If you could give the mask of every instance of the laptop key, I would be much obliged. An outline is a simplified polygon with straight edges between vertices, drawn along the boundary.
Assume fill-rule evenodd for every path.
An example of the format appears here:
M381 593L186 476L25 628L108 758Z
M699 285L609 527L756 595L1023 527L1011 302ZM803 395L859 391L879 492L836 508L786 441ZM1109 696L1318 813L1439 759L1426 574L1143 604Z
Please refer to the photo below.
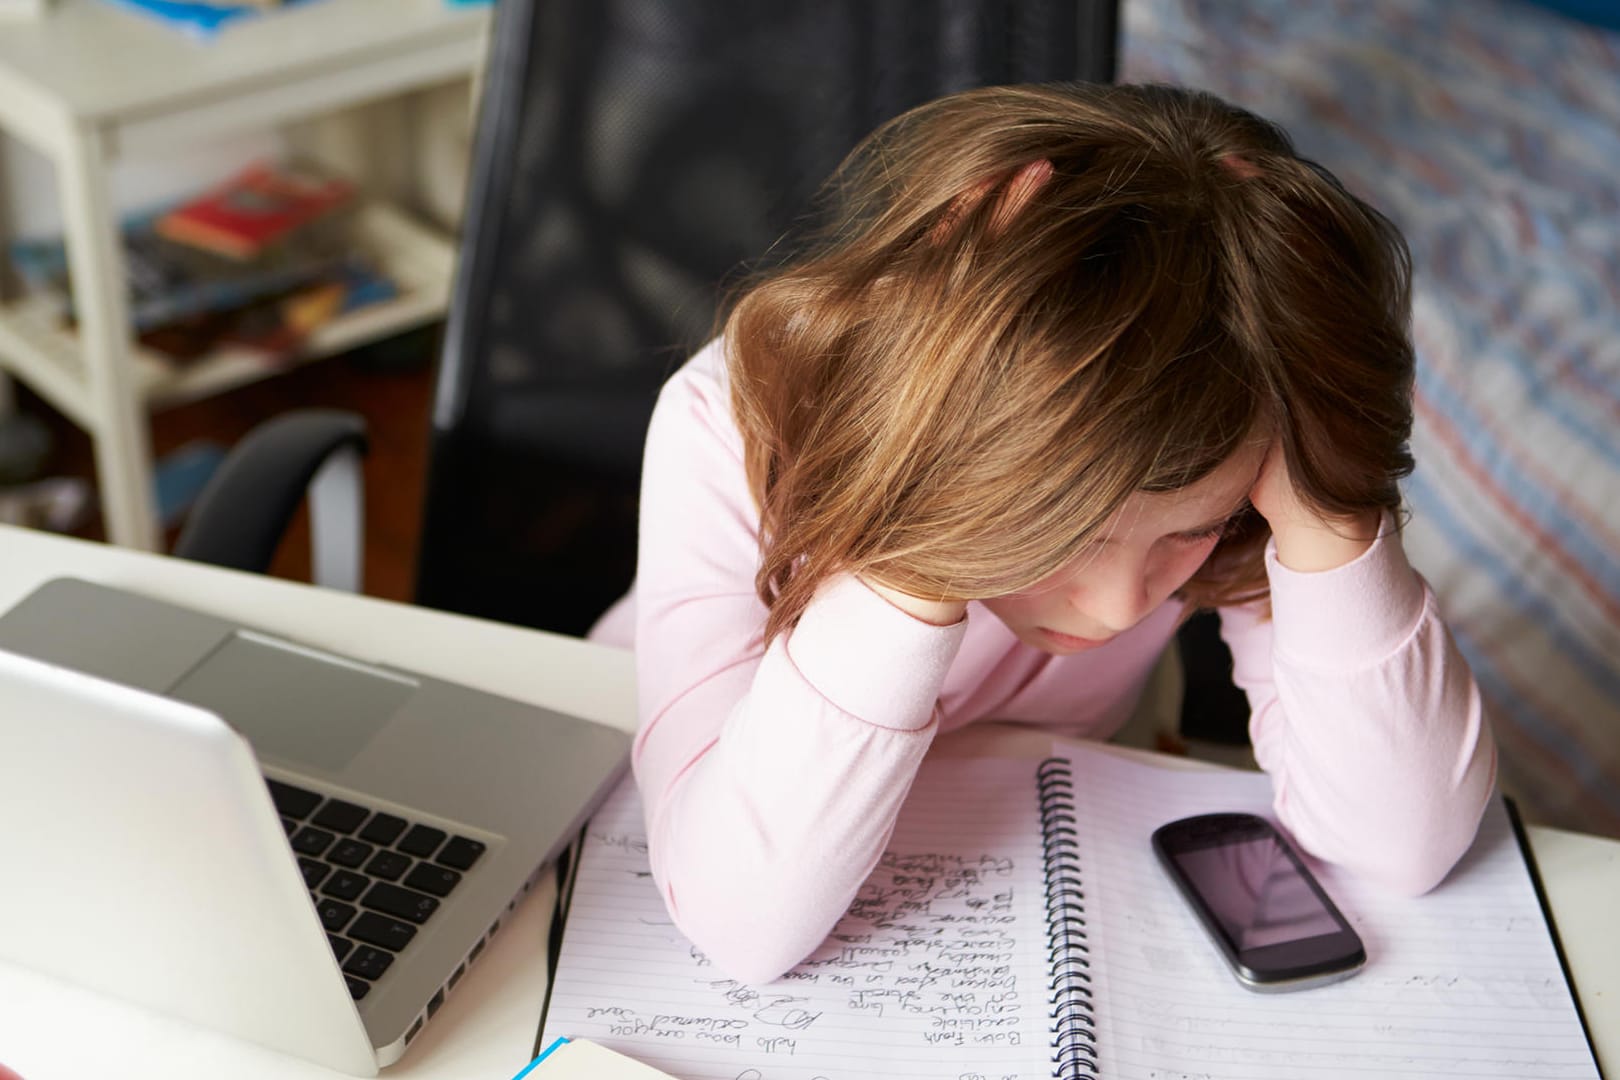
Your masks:
M394 957L391 953L362 944L343 967L344 972L369 980L375 980L381 977L393 961Z
M424 825L415 825L398 843L398 849L409 854L425 858L432 855L444 841L447 835L444 831Z
M347 935L359 941L397 952L405 947L415 935L416 927L373 911L365 911L359 916L347 930Z
M305 818L321 801L321 797L317 794L277 780L267 779L267 783L278 812L284 816L297 819Z
M346 976L345 981L352 998L357 1001L363 999L369 991L370 985L363 981L350 977Z
M341 962L354 947L354 943L343 938L328 934L328 940L336 958Z
M440 901L430 896L383 882L375 883L360 901L362 906L420 924L426 921L437 909Z
M331 833L309 827L304 827L292 839L292 845L295 851L307 855L319 855L330 845L335 838Z
M298 864L307 887L312 890L330 873L331 868L325 864L306 858L298 858Z
M299 827L298 822L290 818L282 817L280 820L286 834L290 837L296 832Z
M334 933L342 930L357 912L353 906L328 898L317 902L317 913L325 929Z
M311 820L312 824L344 834L352 833L366 818L370 812L366 808L334 798L326 802Z
M412 863L411 859L396 852L383 851L376 854L366 866L366 872L376 877L391 881L397 880Z
M370 883L369 879L353 871L339 869L320 890L323 894L339 900L350 901L357 899Z
M327 855L327 861L339 866L354 868L361 866L372 854L374 850L372 846L350 838L340 839Z
M404 830L407 824L406 820L390 814L379 812L373 816L359 834L360 839L383 846L391 844Z
M434 861L461 871L469 870L485 850L485 845L481 842L460 836L453 836Z
M462 877L454 870L423 862L417 864L405 878L402 884L441 897L447 896Z

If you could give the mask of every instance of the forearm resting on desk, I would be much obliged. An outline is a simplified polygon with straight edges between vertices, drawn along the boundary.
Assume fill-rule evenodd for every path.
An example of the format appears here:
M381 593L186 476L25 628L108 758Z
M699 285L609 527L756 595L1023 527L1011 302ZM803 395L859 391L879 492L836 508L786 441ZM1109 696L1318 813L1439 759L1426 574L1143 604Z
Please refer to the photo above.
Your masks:
M1472 675L1439 617L1432 594L1408 564L1397 538L1385 536L1351 564L1321 573L1294 573L1268 557L1272 589L1272 620L1249 608L1223 611L1223 631L1234 653L1234 679L1251 697L1251 734L1257 760L1274 780L1278 815L1310 852L1407 893L1421 893L1437 885L1471 843L1494 783L1495 751Z
M675 922L723 971L749 982L770 981L807 956L826 937L882 854L906 793L937 729L934 712L940 684L961 639L962 627L930 627L894 609L853 578L844 578L819 595L795 630L775 640L756 666L739 665L695 685L672 690L669 704L649 721L637 746L636 771L648 812L652 868ZM854 642L851 627L871 628Z

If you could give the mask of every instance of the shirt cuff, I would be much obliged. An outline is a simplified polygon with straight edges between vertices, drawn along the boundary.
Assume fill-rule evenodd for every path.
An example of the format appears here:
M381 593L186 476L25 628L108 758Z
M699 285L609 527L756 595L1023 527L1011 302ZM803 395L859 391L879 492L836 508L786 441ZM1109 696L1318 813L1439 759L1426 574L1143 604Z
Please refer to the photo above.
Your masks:
M948 669L964 639L966 619L945 627L930 625L894 607L851 574L835 576L819 589L789 636L786 650L801 675L835 707L877 726L899 730L918 730L929 724Z
M1399 649L1411 636L1421 620L1427 603L1427 588L1408 561L1390 517L1386 513L1378 539L1354 561L1330 570L1306 573L1286 568L1277 557L1275 540L1268 541L1265 557L1275 627L1274 651L1301 665L1319 669L1356 670L1377 664Z

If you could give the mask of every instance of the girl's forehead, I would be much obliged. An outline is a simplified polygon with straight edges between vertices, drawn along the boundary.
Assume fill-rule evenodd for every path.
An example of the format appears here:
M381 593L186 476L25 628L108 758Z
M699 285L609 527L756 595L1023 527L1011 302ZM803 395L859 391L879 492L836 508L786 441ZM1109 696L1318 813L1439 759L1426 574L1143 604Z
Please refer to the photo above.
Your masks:
M1201 480L1173 492L1134 492L1108 521L1102 533L1118 538L1140 534L1157 536L1193 530L1216 524L1240 509L1258 479L1269 445L1265 440L1246 440L1234 454Z

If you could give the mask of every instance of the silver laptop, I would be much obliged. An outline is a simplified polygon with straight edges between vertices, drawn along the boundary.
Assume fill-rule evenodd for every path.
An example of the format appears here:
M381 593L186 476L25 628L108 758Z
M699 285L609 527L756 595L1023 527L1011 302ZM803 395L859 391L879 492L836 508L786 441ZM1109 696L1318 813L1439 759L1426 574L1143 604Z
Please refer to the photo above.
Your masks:
M516 902L567 844L626 767L629 735L609 727L412 673L356 662L138 594L72 579L46 583L0 619L0 822L5 822L5 881L0 890L0 957L352 1074L370 1075L398 1058L481 952Z

